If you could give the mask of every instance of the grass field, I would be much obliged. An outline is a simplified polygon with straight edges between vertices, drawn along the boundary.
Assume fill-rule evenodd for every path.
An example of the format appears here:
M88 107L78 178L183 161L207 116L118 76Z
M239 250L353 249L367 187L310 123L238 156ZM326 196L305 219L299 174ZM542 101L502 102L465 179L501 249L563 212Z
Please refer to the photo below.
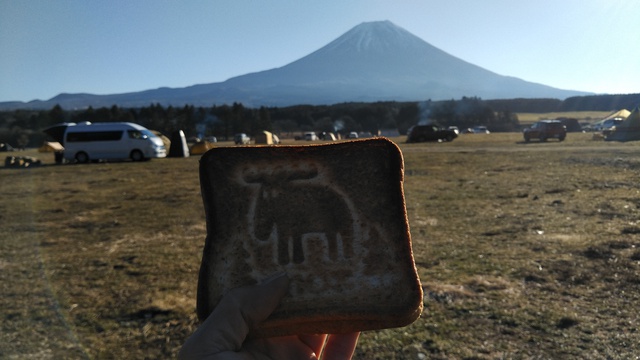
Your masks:
M565 142L523 143L521 134L464 134L451 143L403 144L403 138L396 139L405 155L405 191L416 262L425 292L425 310L420 319L408 327L363 333L356 352L357 359L531 359L632 359L640 353L640 316L636 315L640 296L640 144L593 141L590 134L569 134ZM174 358L183 341L196 328L195 303L197 276L206 229L198 179L198 157L161 159L140 163L103 163L84 165L53 165L53 155L31 151L6 154L41 157L45 166L28 169L0 168L0 271L2 290L0 301L0 359L147 359Z

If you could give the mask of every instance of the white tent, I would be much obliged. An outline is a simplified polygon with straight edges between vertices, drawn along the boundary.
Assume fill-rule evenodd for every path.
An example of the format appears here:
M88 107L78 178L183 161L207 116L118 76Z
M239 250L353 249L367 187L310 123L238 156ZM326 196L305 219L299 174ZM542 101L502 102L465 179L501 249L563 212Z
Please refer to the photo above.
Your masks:
M612 113L603 119L601 120L603 121L611 119L620 118L624 120L625 119L631 114L631 112L625 109L620 109L622 110L612 112Z
M614 124L626 119L631 113L631 112L625 109L620 109L622 110L615 111L611 113L604 118L592 124L591 128L596 131L608 130L609 127ZM610 124L605 124L606 121Z
M636 109L620 124L616 126L614 131L605 137L605 140L610 141L635 141L640 140L640 108L636 107Z

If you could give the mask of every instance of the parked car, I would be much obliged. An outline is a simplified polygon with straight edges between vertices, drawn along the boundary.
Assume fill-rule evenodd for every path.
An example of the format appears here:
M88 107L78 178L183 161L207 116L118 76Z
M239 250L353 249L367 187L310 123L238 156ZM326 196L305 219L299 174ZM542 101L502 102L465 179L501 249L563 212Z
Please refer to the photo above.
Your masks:
M443 129L433 125L417 125L410 128L407 133L407 138L406 142L410 143L413 142L438 141L445 141L449 142L454 140L458 136L455 131L447 129Z
M314 141L319 139L318 138L317 135L313 132L306 132L304 135L304 140L310 141Z
M582 127L578 120L574 118L560 118L556 119L559 120L565 127L567 132L582 132Z
M347 136L348 139L355 139L359 137L357 132L350 132Z
M476 126L472 129L473 133L478 134L482 133L485 134L489 134L490 132L486 126Z
M592 124L588 122L584 122L580 124L581 126L581 131L584 132L589 132L594 131L593 128Z
M250 138L244 133L239 133L234 136L234 140L235 144L240 144L244 145L245 144L249 144L250 140Z
M566 137L566 127L560 121L556 120L543 120L535 123L529 127L523 130L523 136L525 141L528 142L532 139L539 139L540 142L543 142L551 138L555 138L562 142Z
M86 121L78 123L60 123L43 130L47 134L62 144L63 148L62 157L69 162L85 163L104 160L124 160L141 161L153 158L163 158L167 156L167 151L162 139L141 125L127 122L95 123Z

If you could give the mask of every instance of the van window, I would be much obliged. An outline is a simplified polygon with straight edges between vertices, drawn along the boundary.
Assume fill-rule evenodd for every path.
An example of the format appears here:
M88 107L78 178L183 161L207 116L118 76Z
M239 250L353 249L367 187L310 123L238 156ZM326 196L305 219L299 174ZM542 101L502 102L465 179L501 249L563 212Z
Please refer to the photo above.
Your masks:
M117 131L103 131L81 132L71 132L67 133L66 142L82 142L105 141L117 141L121 139L124 131L119 130Z
M146 139L149 137L141 131L137 130L127 130L127 131L129 138L134 139Z

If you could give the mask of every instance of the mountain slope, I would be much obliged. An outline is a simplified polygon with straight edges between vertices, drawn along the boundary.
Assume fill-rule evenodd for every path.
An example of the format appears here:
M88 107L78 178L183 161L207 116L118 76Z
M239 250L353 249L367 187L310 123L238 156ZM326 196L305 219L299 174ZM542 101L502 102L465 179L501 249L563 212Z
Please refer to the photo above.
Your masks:
M403 81L446 80L445 74L451 70L474 66L451 56L388 21L364 23L359 25L319 50L288 65L280 68L242 76L228 80L229 83L238 84L259 81L296 84L312 84L317 82L319 78L338 83L349 81L364 81L368 82L383 81L394 83Z
M298 104L330 104L339 102L393 100L398 101L437 100L476 96L486 99L517 98L565 98L588 93L564 90L497 74L459 59L440 50L402 28L388 21L362 23L313 53L282 67L230 78L225 82L190 86L183 88L163 88L132 93L99 96L87 94L65 94L44 102L29 102L29 107L49 107L58 104L66 108L95 107L117 105L127 107L147 106L151 103L178 106L189 104L200 106L238 102L251 106L282 106Z
M353 101L357 98L400 100L422 100L428 98L436 100L469 96L478 96L484 98L527 97L541 97L564 98L586 93L562 90L521 80L513 77L501 76L452 56L434 47L425 41L388 21L362 23L324 47L309 55L280 68L245 75L230 79L224 83L230 86L256 90L268 87L272 90L287 87L312 88L319 92L325 90L351 94Z

